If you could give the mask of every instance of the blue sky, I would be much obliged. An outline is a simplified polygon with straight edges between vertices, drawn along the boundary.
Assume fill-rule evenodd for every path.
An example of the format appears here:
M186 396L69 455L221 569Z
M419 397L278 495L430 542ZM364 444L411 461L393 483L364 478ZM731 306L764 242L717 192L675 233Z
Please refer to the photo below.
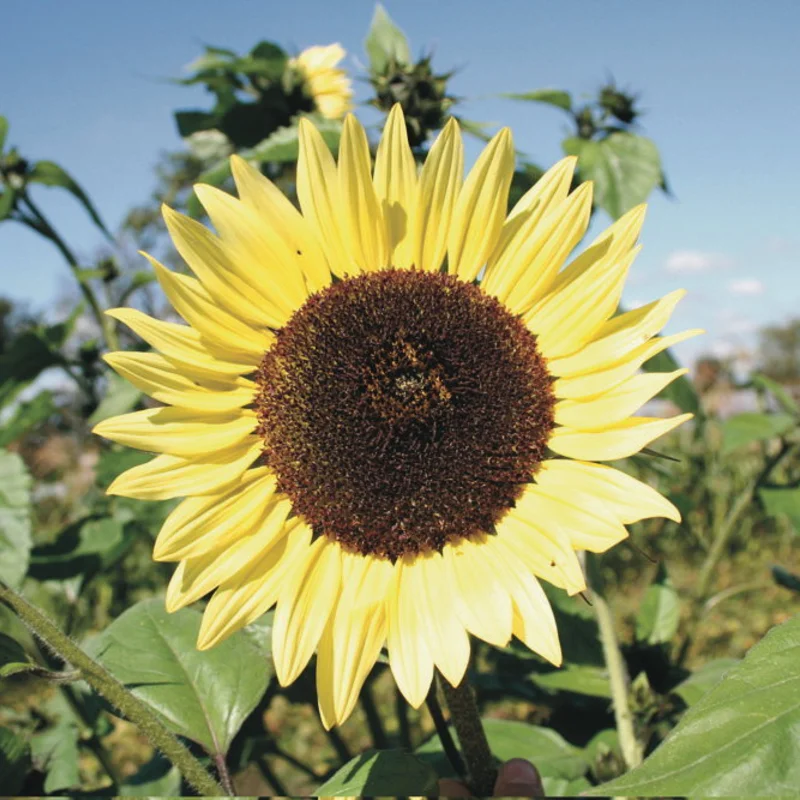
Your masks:
M578 96L594 91L608 74L643 94L643 130L658 143L676 199L654 196L643 234L644 249L633 269L625 300L630 305L648 301L681 285L690 291L669 328L705 327L709 335L681 346L687 360L700 351L727 351L750 344L758 326L791 317L800 293L800 206L794 186L800 170L796 35L800 27L800 5L794 0L733 3L727 0L634 3L629 0L499 0L387 0L386 8L408 35L415 53L433 48L438 69L460 68L451 83L451 93L472 99L460 109L465 117L512 126L518 147L544 166L558 159L567 124L557 110L499 99L497 93L547 87L566 88ZM4 34L0 58L0 110L11 122L10 140L30 158L56 159L84 185L113 229L132 205L146 199L153 186L152 169L161 151L180 147L172 116L175 109L209 104L202 92L169 83L209 43L245 51L261 38L276 40L290 50L338 40L348 51L348 68L363 75L363 41L374 6L365 0L272 2L267 0L139 0L129 3L5 0L2 11ZM51 246L17 225L0 225L0 292L43 308L53 303L68 282L66 267ZM43 187L37 193L39 201L79 253L90 255L101 240L73 202Z

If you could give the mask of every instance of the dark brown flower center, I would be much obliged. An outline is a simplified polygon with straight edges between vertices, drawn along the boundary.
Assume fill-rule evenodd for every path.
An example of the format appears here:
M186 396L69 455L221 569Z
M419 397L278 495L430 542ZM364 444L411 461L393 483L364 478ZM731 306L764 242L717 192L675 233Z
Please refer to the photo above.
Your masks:
M343 280L312 296L279 333L258 372L257 408L266 462L276 471L279 487L318 535L330 536L349 550L394 560L402 555L442 549L447 542L492 529L514 503L542 460L553 423L553 397L550 378L534 337L520 321L478 287L451 276L412 271L388 270Z

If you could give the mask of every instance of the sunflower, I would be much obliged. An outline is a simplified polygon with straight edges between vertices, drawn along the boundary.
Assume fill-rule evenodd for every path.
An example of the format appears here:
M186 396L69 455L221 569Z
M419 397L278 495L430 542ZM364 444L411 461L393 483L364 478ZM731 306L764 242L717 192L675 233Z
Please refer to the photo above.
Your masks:
M161 287L186 325L158 321L130 307L109 311L159 352L114 352L105 358L115 370L163 405L105 420L94 431L113 441L159 454L115 479L109 493L146 500L185 497L168 516L155 542L154 559L178 563L165 600L172 612L213 593L204 611L197 647L210 648L275 605L272 654L281 685L292 683L318 651L316 676L322 722L329 727L345 720L384 645L397 685L414 708L423 703L435 668L455 687L466 673L472 635L501 647L514 636L555 666L562 660L556 624L540 579L574 594L586 588L576 550L604 551L627 536L625 525L654 515L680 520L676 508L648 485L600 462L626 458L690 417L654 418L630 415L686 370L641 375L642 362L699 330L657 338L683 292L678 291L641 308L615 315L644 215L643 205L630 211L562 269L590 222L592 187L587 182L569 194L575 160L560 161L506 213L515 155L510 131L504 129L491 141L463 180L463 145L457 121L447 122L418 174L400 109L390 112L373 167L365 131L351 114L345 120L337 164L314 125L301 120L297 188L302 214L268 180L239 157L231 158L239 199L207 185L195 188L218 234L165 207L166 225L194 277L171 272L150 257Z
M345 71L337 66L347 53L338 43L326 46L316 46L305 49L296 58L292 59L291 65L301 74L306 84L306 89L317 109L326 119L341 119L352 107L352 99L353 93L351 83Z

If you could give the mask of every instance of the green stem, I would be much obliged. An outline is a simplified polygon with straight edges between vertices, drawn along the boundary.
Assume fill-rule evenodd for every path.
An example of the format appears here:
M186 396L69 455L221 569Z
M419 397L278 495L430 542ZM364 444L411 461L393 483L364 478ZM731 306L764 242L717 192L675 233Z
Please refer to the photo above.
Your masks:
M494 761L482 723L472 687L465 676L459 687L453 687L445 678L440 678L439 682L446 700L467 769L469 787L477 797L493 796L497 773Z
M597 570L592 568L594 560L587 553L587 572L593 577L589 594L598 624L602 647L610 684L616 726L623 758L628 768L632 769L643 761L643 749L635 734L633 715L629 703L629 675L617 639L613 615L610 606L599 590L600 582Z
M453 740L450 729L446 721L437 697L437 685L439 680L432 684L426 699L426 704L433 721L443 749L448 760L456 775L463 779L467 779L467 769Z
M138 726L147 739L172 762L191 786L202 796L223 796L225 792L188 750L166 727L153 710L131 693L104 668L85 653L56 627L54 623L41 612L4 584L0 583L0 600L8 604L32 632L61 660L79 670L88 684L118 710L125 717Z
M114 321L105 315L97 298L88 280L80 276L80 266L76 257L70 248L27 194L23 192L20 197L39 224L35 228L55 245L69 265L88 304L99 326L108 349L113 351L119 348Z

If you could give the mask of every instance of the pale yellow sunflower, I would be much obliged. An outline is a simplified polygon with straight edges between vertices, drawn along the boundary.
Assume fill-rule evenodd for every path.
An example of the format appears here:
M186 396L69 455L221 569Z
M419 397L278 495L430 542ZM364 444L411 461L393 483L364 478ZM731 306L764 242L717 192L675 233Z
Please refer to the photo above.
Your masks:
M346 71L338 66L347 52L337 43L326 46L315 46L303 50L291 63L302 75L306 83L307 91L319 112L327 119L340 119L353 108L352 100L353 94L351 81Z
M453 686L462 680L470 657L470 634L501 646L515 636L554 665L562 661L558 633L540 578L573 594L586 588L576 550L604 551L627 536L625 525L654 515L679 520L677 508L649 486L600 462L628 457L690 417L652 418L630 415L685 370L661 374L638 373L646 359L699 331L657 338L683 291L615 316L626 274L635 256L645 207L632 209L562 270L589 223L592 188L587 182L569 194L575 159L559 162L507 213L515 155L510 130L495 135L465 179L459 124L449 120L418 173L399 106L390 113L373 168L365 130L352 115L345 119L338 165L315 127L301 120L297 188L302 214L273 184L240 158L231 159L239 200L208 185L195 188L218 234L166 207L163 212L175 245L196 277L178 275L150 258L164 292L188 325L162 322L131 308L110 311L159 352L115 352L106 357L113 368L164 406L105 420L94 429L108 439L160 455L118 477L108 492L152 501L186 496L167 518L154 546L156 560L179 562L165 599L171 612L213 593L205 609L197 647L210 648L275 605L272 649L277 675L283 686L295 680L317 650L318 703L325 726L341 723L350 713L365 679L385 645L398 687L415 708L424 701L436 667Z

